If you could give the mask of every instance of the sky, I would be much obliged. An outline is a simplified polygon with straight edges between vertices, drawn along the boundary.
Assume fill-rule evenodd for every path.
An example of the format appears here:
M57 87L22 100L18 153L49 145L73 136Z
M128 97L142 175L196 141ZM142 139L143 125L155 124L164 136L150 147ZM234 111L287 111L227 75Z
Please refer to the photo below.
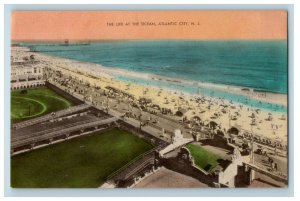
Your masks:
M274 11L264 11L260 10L258 11L13 11L11 17L11 39L14 41L37 40L63 40L67 39L72 40L148 40L170 39L203 40L287 40L287 12L282 10ZM161 23L173 23L173 25L158 25Z

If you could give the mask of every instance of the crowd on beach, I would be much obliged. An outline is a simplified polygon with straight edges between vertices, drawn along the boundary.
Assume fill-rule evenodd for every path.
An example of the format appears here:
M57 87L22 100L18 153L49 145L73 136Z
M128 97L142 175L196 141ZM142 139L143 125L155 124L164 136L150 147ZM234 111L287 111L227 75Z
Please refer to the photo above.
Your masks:
M119 80L114 77L115 71L112 73L107 69L102 71L102 68L97 68L97 64L86 63L35 53L43 66L53 74L48 74L48 79L58 82L63 85L67 86L68 93L80 93L84 95L86 99L98 104L105 105L105 100L101 99L97 100L97 94L101 94L113 98L119 98L119 101L126 101L138 106L143 110L147 110L154 115L163 115L175 121L180 121L188 126L192 128L198 125L210 125L210 122L214 122L216 126L215 132L226 134L233 127L238 130L238 135L244 138L251 138L260 143L268 145L274 145L283 148L287 147L288 132L287 125L287 113L270 111L265 110L241 104L219 97L211 97L201 94L188 94L181 92L158 87L145 86L135 83ZM18 54L28 54L27 49L18 50Z

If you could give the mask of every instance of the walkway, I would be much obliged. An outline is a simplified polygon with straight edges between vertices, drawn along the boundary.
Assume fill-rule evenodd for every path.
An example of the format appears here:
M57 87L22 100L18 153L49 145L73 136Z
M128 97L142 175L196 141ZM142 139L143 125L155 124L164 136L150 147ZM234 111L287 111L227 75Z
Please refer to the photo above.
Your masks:
M288 184L288 179L286 177L278 175L278 174L271 172L267 170L252 163L249 156L243 156L242 159L244 164L256 172L260 173L273 179L277 181L281 182L285 184Z
M57 118L81 111L85 110L91 107L87 104L82 104L80 105L74 106L66 109L55 112L56 113L49 114L39 117L29 120L23 121L19 123L14 124L11 126L15 129L18 129L41 123L42 122L48 121L54 118ZM51 115L54 114L56 115Z

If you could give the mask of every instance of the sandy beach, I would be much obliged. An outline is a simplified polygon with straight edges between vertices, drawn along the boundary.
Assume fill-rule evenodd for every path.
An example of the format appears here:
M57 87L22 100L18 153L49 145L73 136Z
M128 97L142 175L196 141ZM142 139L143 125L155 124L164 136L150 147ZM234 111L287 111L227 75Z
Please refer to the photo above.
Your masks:
M218 125L220 130L227 130L232 127L236 127L242 132L253 133L258 136L261 136L268 139L277 140L283 144L287 144L288 134L287 113L281 112L273 112L237 103L224 99L215 97L211 97L201 94L190 94L158 87L148 86L144 86L136 83L118 80L114 77L117 75L127 75L135 77L148 76L147 79L167 79L153 75L148 75L130 72L125 70L117 69L109 69L97 64L80 62L72 60L50 56L36 52L28 52L28 49L23 47L12 47L12 54L28 56L28 55L35 54L37 58L44 66L60 72L69 76L88 83L93 87L101 87L103 90L106 87L112 87L123 91L135 97L136 99L143 98L151 99L153 105L159 105L159 107L169 109L175 114L178 110L185 111L183 116L190 120L196 117L200 118L204 122L215 121ZM202 83L202 87L227 91L237 94L243 95L256 100L287 106L287 95L283 94L267 93L257 92L252 90L244 89L240 87ZM176 82L181 82L178 80L172 80Z

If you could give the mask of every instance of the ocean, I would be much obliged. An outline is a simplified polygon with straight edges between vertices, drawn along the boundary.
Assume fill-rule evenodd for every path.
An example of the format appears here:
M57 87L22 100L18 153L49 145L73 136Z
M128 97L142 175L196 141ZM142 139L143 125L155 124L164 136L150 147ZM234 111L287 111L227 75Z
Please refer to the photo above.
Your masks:
M115 68L142 73L151 74L166 77L173 79L191 81L251 88L255 90L277 93L287 94L288 88L288 78L287 41L196 41L173 40L169 41L109 41L93 42L89 45L71 45L67 46L51 43L30 43L22 44L37 51L51 55L80 61L96 63L108 68ZM274 104L262 103L258 101L250 100L243 96L215 90L213 92L203 88L200 91L203 93L222 97L245 104L261 108L279 111L286 111L286 107ZM200 88L190 85L179 85L176 83L164 83L158 80L145 80L142 78L125 77L121 75L116 78L124 80L132 81L146 85L164 86L164 87L179 90L190 93L198 93Z

